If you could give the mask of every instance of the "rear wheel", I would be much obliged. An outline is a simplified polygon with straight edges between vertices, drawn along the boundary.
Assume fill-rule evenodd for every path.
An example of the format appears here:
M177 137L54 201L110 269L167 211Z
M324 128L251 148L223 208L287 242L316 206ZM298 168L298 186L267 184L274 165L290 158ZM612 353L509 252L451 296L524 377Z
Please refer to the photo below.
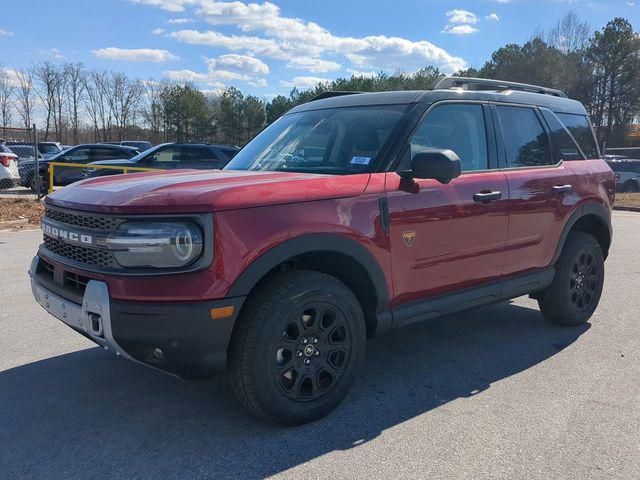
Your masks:
M600 300L604 279L604 259L600 245L593 236L582 232L572 232L568 236L561 255L557 263L555 276L552 284L538 300L541 311L546 318L559 325L576 326L584 323L592 316Z
M364 358L366 333L362 310L354 294L339 280L323 273L300 270L278 275L261 288L243 309L242 316L232 338L229 350L229 371L235 393L242 403L254 414L269 421L291 425L307 423L322 417L335 408L345 397Z

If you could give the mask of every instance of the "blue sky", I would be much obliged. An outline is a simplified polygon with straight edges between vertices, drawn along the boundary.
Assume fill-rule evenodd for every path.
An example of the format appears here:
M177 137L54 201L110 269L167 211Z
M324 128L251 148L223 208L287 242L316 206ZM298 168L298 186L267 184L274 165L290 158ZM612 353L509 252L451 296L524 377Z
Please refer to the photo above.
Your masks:
M5 12L0 18L0 63L9 69L25 68L40 60L81 62L89 67L122 71L134 77L159 80L163 78L192 80L204 90L216 90L235 85L244 92L266 97L289 92L293 86L304 88L321 79L331 79L353 73L402 70L410 72L428 64L437 65L446 73L465 66L480 67L495 49L509 42L525 42L538 27L549 28L571 8L597 29L616 16L628 17L636 30L640 30L640 0L417 0L369 1L325 0L320 1L282 0L260 3L201 0L35 0L28 2L0 0Z

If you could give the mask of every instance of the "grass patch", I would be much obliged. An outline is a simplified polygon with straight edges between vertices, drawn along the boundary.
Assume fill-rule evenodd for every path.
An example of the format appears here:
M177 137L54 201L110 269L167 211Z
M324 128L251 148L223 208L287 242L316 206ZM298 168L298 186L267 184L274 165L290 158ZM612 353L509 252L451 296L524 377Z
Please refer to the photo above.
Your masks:
M615 202L615 206L626 207L633 207L640 208L640 193L616 193Z
M0 198L0 222L14 220L27 219L30 225L36 226L40 224L40 218L44 212L44 204L31 199L15 198L17 199Z

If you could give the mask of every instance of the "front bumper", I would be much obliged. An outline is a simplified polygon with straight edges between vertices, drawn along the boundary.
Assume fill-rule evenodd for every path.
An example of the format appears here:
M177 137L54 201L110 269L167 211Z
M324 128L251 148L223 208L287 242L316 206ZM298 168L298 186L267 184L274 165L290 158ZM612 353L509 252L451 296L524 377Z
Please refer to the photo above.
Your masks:
M29 272L33 295L37 302L51 314L69 326L105 349L123 357L183 378L206 378L225 368L227 347L244 297L206 301L160 302L121 301L110 298L107 283L89 279L82 296L67 294L55 280L57 275L45 276L38 267L41 257L35 256ZM225 318L212 319L212 310L233 306L233 314Z

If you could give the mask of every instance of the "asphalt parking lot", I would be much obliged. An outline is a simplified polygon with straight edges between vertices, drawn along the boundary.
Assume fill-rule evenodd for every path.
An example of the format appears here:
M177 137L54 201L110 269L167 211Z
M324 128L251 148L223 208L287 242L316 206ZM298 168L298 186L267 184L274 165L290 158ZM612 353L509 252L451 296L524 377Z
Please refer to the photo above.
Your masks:
M638 315L640 278L640 213L614 212L615 236L601 305L589 325L574 330L553 326L543 319L532 300L524 298L402 329L370 341L365 369L347 400L330 417L300 428L282 428L261 423L242 410L221 377L209 382L184 382L107 354L48 315L32 301L26 271L41 237L38 231L0 233L0 478L165 478L333 478L614 479L639 479L640 473L640 327Z

